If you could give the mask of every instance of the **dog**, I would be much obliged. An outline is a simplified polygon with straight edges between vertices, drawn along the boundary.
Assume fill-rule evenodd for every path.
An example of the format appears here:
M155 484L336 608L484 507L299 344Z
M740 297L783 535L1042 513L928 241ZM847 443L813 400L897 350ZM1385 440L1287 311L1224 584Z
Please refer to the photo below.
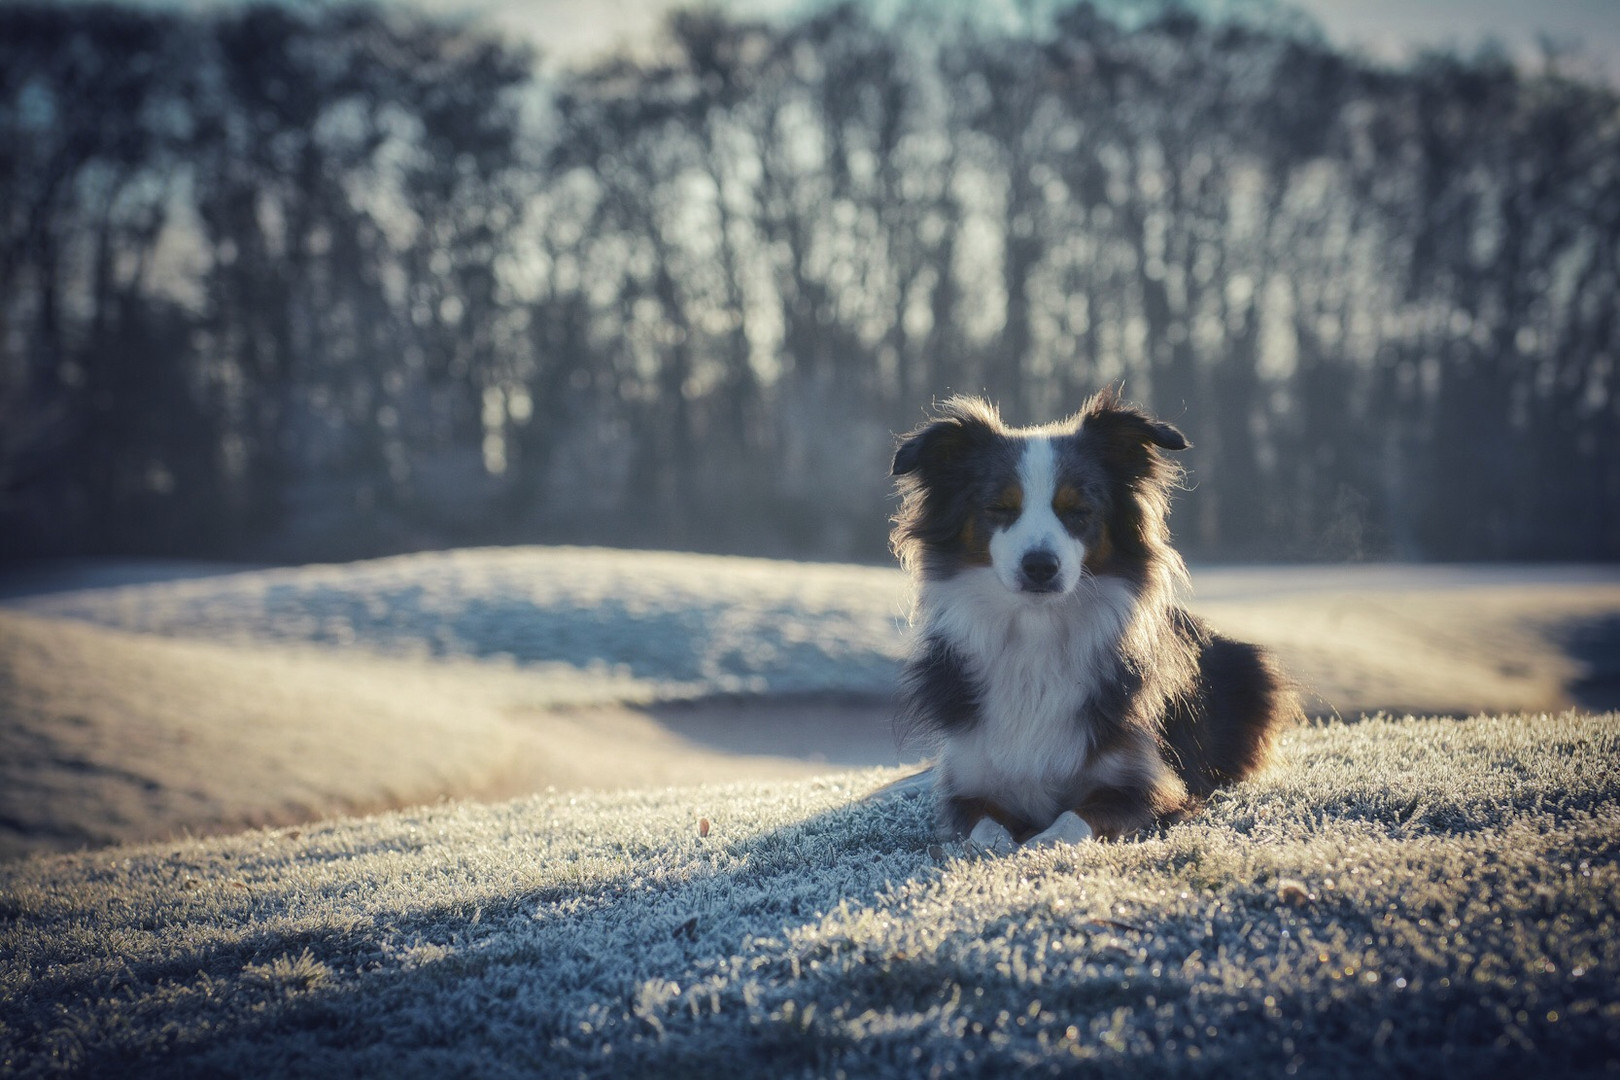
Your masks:
M991 847L1129 837L1194 813L1215 789L1250 776L1265 766L1279 730L1301 715L1296 694L1273 658L1260 648L1221 636L1176 604L1175 593L1188 582L1186 567L1170 543L1167 519L1171 491L1183 474L1165 453L1189 448L1183 433L1104 390L1066 421L1028 429L1006 427L994 406L977 397L952 397L928 422L901 437L891 468L901 501L891 536L893 550L916 584L913 652L902 670L898 716L903 736L922 735L938 750L933 770L942 834Z

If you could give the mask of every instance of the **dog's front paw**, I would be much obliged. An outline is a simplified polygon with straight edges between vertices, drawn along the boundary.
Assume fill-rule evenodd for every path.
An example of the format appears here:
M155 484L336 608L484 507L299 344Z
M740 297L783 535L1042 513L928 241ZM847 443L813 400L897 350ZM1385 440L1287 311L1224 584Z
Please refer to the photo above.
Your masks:
M1006 854L1015 850L1017 846L1010 832L993 818L987 816L980 819L969 835L969 841L982 849L995 854Z
M1093 831L1087 822L1072 811L1065 811L1045 830L1026 841L1026 846L1037 847L1079 843L1093 838Z

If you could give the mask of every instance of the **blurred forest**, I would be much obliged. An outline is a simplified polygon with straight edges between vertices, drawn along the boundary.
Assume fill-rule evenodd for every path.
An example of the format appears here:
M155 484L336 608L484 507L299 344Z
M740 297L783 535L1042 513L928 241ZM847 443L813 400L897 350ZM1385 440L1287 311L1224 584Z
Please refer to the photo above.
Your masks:
M523 48L471 28L365 7L168 9L0 5L0 555L119 553L288 560L335 559L454 544L572 541L831 558L884 558L891 444L937 395L986 391L1015 422L1055 419L1108 382L1180 425L1195 443L1173 525L1182 550L1196 559L1620 559L1620 103L1614 89L1492 58L1435 55L1398 70L1341 55L1307 36L1169 13L1128 29L1085 3L1059 13L1049 33L1009 34L916 9L878 24L851 5L777 25L682 13L655 54L550 74Z

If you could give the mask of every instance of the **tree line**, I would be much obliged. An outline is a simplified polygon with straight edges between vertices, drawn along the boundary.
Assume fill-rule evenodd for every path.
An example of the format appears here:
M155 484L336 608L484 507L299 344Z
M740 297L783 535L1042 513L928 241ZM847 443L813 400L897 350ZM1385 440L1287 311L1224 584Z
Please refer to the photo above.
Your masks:
M1343 55L1310 37L1168 11L1132 27L1085 3L1061 11L1037 34L994 30L919 6L883 22L845 5L782 24L678 12L657 51L560 72L543 69L532 52L472 27L364 7L189 11L25 4L0 7L0 554L126 553L278 559L343 558L447 544L571 541L838 558L883 557L891 443L937 396L983 391L1016 423L1056 419L1106 383L1178 424L1195 443L1173 525L1192 558L1620 558L1620 325L1620 106L1613 88L1484 56L1433 55L1396 69Z

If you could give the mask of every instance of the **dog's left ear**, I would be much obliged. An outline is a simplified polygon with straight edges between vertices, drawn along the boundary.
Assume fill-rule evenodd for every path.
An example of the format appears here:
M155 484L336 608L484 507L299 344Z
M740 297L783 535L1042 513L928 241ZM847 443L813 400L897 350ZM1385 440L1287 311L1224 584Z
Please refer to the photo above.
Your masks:
M1178 451L1189 448L1191 444L1180 430L1172 425L1143 416L1140 418L1141 426L1145 433L1145 440L1167 450Z
M1182 432L1173 425L1157 420L1138 408L1122 403L1111 389L1095 395L1075 419L1075 426L1104 431L1113 437L1174 451L1187 450L1191 444Z

